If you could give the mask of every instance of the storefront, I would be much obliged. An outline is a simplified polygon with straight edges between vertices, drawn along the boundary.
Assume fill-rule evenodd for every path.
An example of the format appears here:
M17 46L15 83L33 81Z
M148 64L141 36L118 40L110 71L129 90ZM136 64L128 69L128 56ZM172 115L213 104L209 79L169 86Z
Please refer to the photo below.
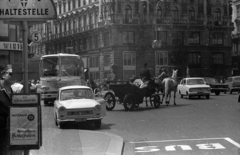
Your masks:
M4 69L5 66L9 64L17 63L21 63L22 61L22 56L23 44L18 42L0 42L0 70Z

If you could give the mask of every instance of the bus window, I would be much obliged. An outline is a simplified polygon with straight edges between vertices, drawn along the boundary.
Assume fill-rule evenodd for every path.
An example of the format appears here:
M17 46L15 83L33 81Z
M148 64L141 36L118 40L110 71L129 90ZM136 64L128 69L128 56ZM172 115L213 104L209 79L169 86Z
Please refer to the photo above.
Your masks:
M76 57L61 57L61 62L62 72L62 76L80 76L81 68L80 69L79 59Z
M58 57L47 57L42 60L43 62L42 67L43 65L43 76L58 76L59 73L57 68L58 64Z

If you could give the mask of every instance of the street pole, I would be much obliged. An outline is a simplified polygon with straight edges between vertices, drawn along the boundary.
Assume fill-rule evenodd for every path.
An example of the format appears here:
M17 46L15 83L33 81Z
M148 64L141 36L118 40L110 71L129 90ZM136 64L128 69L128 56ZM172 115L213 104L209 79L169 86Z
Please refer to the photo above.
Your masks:
M24 83L24 93L28 93L29 92L28 87L28 47L27 43L28 41L28 23L29 22L25 21L20 22L22 23L23 44L23 51L22 55L23 59L23 67Z

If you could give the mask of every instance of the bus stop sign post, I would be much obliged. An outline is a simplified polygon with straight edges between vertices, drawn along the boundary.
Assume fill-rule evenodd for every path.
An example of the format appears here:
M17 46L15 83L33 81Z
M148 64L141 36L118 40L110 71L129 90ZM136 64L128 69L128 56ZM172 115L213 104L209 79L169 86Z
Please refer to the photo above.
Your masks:
M21 32L22 30L23 38L23 49L22 53L23 59L23 65L24 71L23 69L24 77L24 93L28 93L28 41L28 26L32 25L46 22L46 20L53 20L57 19L57 13L53 0L37 0L39 1L31 0L24 1L20 0L0 0L0 20L9 22L7 23L9 24L18 25L22 27ZM25 149L27 150L24 150L24 155L28 155L29 154L29 150ZM19 10L17 11L13 11L11 10ZM31 108L30 106L29 109Z

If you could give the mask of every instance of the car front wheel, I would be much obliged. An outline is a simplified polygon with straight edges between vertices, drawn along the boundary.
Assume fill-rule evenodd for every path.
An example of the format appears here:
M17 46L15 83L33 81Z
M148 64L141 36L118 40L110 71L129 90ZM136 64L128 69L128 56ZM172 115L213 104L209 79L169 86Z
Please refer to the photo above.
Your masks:
M215 95L219 95L221 93L219 92L215 92Z
M96 129L100 129L101 125L101 120L99 121L94 122L94 125Z
M210 97L210 95L206 95L206 98L209 99Z

